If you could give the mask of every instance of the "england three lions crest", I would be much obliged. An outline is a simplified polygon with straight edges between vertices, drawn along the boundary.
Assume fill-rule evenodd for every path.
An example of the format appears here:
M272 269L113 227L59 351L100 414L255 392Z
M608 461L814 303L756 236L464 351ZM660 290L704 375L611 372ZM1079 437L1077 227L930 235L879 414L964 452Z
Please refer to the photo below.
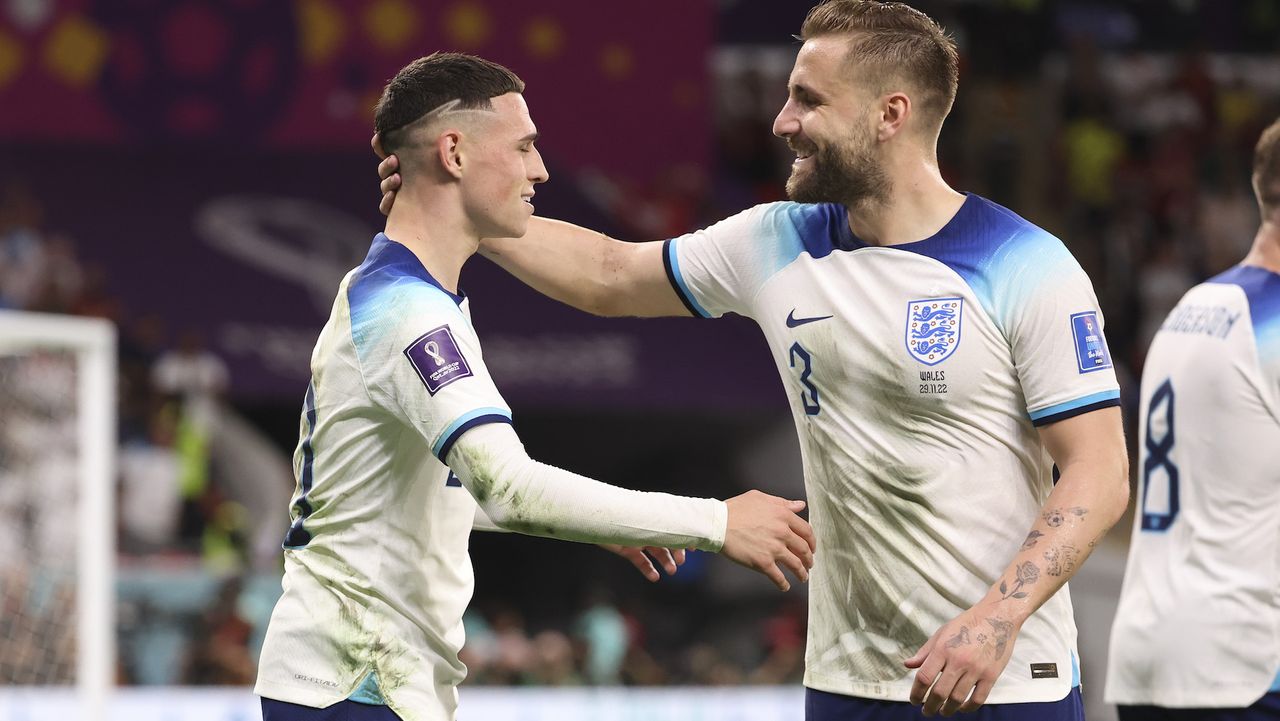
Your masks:
M908 305L905 335L906 344L909 352L916 360L931 367L942 362L955 352L960 343L963 305L963 298L951 297L911 301Z

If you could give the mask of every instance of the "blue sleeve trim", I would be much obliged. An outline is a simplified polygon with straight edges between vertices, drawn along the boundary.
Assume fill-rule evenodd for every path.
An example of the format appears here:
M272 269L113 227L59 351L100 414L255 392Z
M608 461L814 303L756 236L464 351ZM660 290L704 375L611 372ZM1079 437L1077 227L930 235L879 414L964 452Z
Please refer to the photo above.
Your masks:
M1093 394L1069 401L1051 406L1029 414L1034 425L1039 427L1086 413L1095 410L1120 405L1120 394L1118 388Z
M680 299L692 315L711 319L712 315L702 308L688 288L679 269L679 264L675 248L674 239L664 240L663 255L664 268L668 278Z
M432 449L433 454L443 463L447 457L450 450L463 433L474 427L490 423L513 423L512 419L508 411L497 408L481 408L463 415L456 420L441 433Z

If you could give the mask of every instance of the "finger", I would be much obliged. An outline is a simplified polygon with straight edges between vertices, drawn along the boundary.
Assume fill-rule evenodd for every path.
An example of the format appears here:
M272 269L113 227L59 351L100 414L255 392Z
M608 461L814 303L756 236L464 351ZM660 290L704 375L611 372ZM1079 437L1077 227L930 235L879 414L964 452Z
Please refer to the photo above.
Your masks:
M625 558L647 579L652 582L658 581L660 576L650 560L641 549L631 548L622 548L616 552Z
M671 553L670 549L657 547L646 547L644 550L653 558L667 575L674 575L677 571L677 565Z
M772 580L779 590L785 592L789 590L790 585L782 572L770 556L764 556L762 560L758 561L755 568Z
M816 539L811 525L805 520L797 516L793 515L788 518L788 521L794 531L806 541L811 551L816 551Z
M957 683L960 674L945 667L942 672L927 693L921 710L924 716L932 716L938 713L951 694Z
M979 678L977 674L970 672L962 675L957 681L941 706L940 712L941 716L950 716L959 711L971 695L973 691L975 681Z
M797 513L804 510L806 506L806 502L802 500L788 500L786 503L787 508Z
M937 637L939 633L936 633L927 640L913 656L904 661L904 665L908 668L917 669L921 667L923 663L930 653Z
M382 215L387 216L389 213L394 203L394 193L387 192L383 194L382 198L379 204L379 210Z
M913 666L918 668L909 697L909 701L916 706L924 702L929 690L936 682L943 669L944 661L940 656L929 653L922 657L918 652L919 661ZM932 637L925 647L930 647L934 644ZM907 661L914 661L915 657ZM912 667L909 663L908 667Z
M380 158L386 158L387 154L382 147L381 139L379 134L375 133L371 139L371 146L376 155Z
M986 679L979 679L975 686L973 691L969 698L960 708L961 712L969 713L977 710L985 703L990 692L993 686L993 682Z
M813 551L806 539L800 535L793 533L788 536L786 540L788 547L792 553L800 559L806 569L813 568Z
M394 175L398 174L398 160L395 155L385 157L378 165L378 175L384 182Z
M685 549L674 549L672 553L674 561L677 566L683 565L686 560L686 553Z
M778 560L785 568L789 569L796 578L802 582L807 582L809 577L808 571L802 559L792 552L787 552L780 555Z

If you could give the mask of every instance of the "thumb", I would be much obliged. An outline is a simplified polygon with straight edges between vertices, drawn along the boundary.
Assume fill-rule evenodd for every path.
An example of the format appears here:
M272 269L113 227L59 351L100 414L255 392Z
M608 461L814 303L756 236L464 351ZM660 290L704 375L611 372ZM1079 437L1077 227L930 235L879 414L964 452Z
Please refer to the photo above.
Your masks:
M920 647L916 654L904 661L904 666L910 669L917 669L921 667L928 656L934 644L934 639L930 638L925 644Z
M791 510L798 512L802 510L806 507L805 501L801 500L788 500L785 505Z

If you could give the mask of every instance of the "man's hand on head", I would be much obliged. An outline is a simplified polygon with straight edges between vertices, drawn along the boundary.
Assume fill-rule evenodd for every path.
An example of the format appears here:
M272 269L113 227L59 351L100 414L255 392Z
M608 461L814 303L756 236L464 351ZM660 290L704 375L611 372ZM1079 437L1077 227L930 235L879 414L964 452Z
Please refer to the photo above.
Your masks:
M401 185L401 177L398 172L398 158L393 154L387 154L382 146L380 136L376 134L372 137L371 146L378 157L382 159L378 167L382 197L379 206L379 210L384 216L389 214L395 200L395 196Z

